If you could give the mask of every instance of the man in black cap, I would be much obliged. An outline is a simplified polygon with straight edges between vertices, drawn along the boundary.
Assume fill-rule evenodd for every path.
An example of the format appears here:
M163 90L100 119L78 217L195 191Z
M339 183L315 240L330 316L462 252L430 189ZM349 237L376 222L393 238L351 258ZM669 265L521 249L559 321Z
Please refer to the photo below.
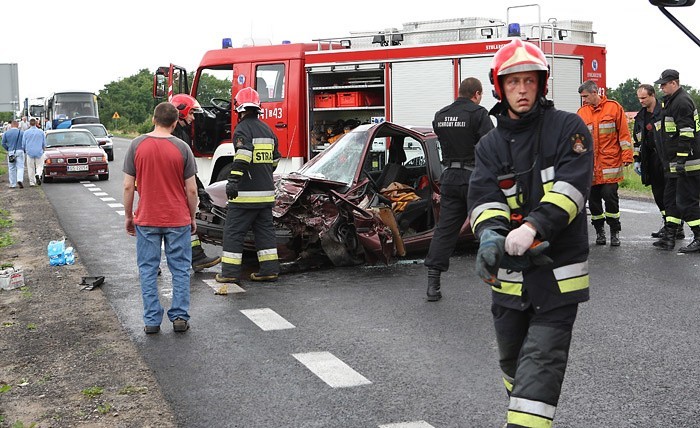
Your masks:
M680 253L700 252L700 124L696 107L692 99L680 85L678 70L668 69L662 72L661 77L654 83L659 84L664 95L660 120L654 125L659 133L665 169L668 178L664 193L664 203L666 210L665 230L661 237L652 245L667 250L672 250L675 245L676 232L683 219L689 225L694 235L693 240L688 246L679 249Z

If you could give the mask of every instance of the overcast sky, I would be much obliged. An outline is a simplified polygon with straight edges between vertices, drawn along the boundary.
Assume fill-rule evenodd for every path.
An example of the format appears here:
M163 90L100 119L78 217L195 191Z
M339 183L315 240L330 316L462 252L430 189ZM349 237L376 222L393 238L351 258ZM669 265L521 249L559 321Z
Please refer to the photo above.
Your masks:
M246 38L269 39L275 44L287 39L293 42L309 42L313 39L348 35L352 31L377 31L392 27L400 28L404 22L469 17L485 17L507 21L507 7L535 3L535 1L493 0L481 1L447 0L423 3L429 7L409 7L405 5L418 2L362 0L338 1L271 0L243 1L238 0L158 1L117 0L112 2L89 0L66 0L62 1L34 0L3 11L0 23L0 63L18 63L20 99L43 96L60 89L85 89L97 92L107 84L132 75L144 68L153 71L158 66L174 63L193 71L206 50L220 48L222 37L230 37L237 46ZM607 47L607 86L614 88L629 78L637 78L644 83L652 83L665 68L674 68L680 71L681 83L700 89L699 48L646 0L590 0L580 3L558 0L539 1L542 22L548 19L593 21L596 42ZM700 37L700 3L688 8L668 9ZM530 22L537 19L536 8L510 10L511 21Z

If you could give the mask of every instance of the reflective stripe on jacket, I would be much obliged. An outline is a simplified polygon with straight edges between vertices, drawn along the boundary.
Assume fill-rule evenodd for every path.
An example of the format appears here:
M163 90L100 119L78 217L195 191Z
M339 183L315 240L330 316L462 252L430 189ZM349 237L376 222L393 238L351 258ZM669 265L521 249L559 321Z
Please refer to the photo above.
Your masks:
M599 106L585 105L580 108L577 113L582 118L594 140L594 154L593 185L621 182L624 177L623 163L633 163L633 148L625 114L623 109L619 103L602 96Z
M668 164L668 171L671 176L677 176L676 169L676 161L680 158L685 159L685 169L687 175L700 175L700 119L695 105L692 99L683 88L679 88L674 94L664 97L659 121L654 125L659 133L662 146L664 150L665 160Z

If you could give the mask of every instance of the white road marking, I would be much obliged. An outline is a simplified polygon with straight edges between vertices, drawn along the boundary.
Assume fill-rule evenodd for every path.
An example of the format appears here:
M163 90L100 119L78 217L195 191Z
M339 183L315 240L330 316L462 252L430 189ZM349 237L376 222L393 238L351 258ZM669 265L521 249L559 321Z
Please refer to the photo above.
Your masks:
M379 425L379 428L435 428L426 422L421 420L421 421L395 423Z
M111 208L123 207L124 206L120 203L110 203L107 205ZM105 198L102 200L106 199L110 199L115 200L112 198Z
M119 210L115 212L119 213L118 214L123 216L125 215L125 211L123 210Z
M624 212L640 214L649 214L649 212L647 211L636 210L627 208L620 208L619 210L620 212Z
M296 327L270 308L262 308L260 309L251 309L241 310L241 312L260 328L265 331L287 329L295 328Z
M106 196L109 194L105 192L94 192L96 193L92 193L96 196L103 197L101 196Z
M86 187L95 187L95 184L88 182L80 182Z
M291 355L304 365L313 373L333 388L350 387L371 384L372 382L365 378L339 359L328 352L310 352L306 353L291 354Z
M94 187L88 188L89 191L94 192L99 192L103 190L100 188Z
M233 283L228 283L228 293L245 293L246 291L239 286ZM217 281L213 279L203 279L205 280L201 280L208 285L215 291L216 291L221 287L222 283L215 282Z

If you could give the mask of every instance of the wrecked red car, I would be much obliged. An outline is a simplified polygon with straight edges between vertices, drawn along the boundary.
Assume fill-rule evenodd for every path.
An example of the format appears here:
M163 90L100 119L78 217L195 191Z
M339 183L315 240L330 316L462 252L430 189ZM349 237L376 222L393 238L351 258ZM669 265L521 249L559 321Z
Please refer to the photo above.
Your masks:
M358 126L310 160L297 172L276 177L276 200L273 210L280 261L286 269L318 267L329 262L337 267L380 262L389 263L397 257L426 255L439 213L439 179L443 168L440 161L439 143L431 128L404 127L388 122L379 124ZM226 201L224 181L207 187L215 206L198 212L198 231L201 241L221 245ZM472 242L474 238L466 222L460 233L460 244Z

